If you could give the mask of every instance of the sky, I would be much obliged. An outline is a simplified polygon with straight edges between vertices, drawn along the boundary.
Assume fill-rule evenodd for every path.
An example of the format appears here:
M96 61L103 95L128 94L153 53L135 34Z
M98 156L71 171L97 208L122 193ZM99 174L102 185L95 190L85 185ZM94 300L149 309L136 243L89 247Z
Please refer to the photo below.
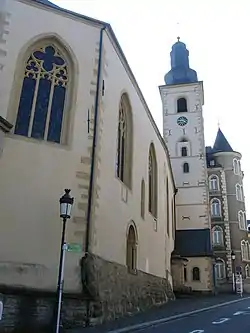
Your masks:
M246 200L247 215L250 219L250 164L250 155L248 133L250 134L250 104L245 103L249 95L250 98L250 51L248 31L250 31L250 0L211 0L207 1L193 0L52 0L55 4L73 11L110 23L122 48L139 85L160 131L162 132L162 106L158 86L164 84L164 75L170 68L170 53L172 44L176 42L178 34L187 47L189 52L190 67L196 70L198 74L198 79L203 81L204 86L205 102L203 109L206 145L213 145L218 128L218 124L234 150L242 153L242 169L245 175L244 180L244 189Z

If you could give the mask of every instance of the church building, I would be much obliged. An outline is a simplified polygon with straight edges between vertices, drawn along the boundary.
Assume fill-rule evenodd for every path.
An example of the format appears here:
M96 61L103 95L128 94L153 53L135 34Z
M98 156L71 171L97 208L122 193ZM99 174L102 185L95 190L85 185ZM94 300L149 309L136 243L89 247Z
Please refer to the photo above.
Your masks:
M64 9L46 0L0 0L0 189L1 230L0 237L0 298L4 305L3 319L0 323L0 333L5 327L37 331L48 329L55 320L56 295L62 227L59 210L59 200L65 189L70 189L74 200L72 215L66 226L66 242L78 251L68 251L65 258L62 324L64 328L83 327L87 324L95 324L147 309L174 299L174 293L182 290L210 293L217 288L228 288L232 279L233 268L241 269L245 277L249 277L250 246L247 240L245 207L240 163L241 155L233 150L219 129L214 148L205 147L203 113L204 95L203 86L195 71L189 67L189 53L185 44L178 39L171 50L171 69L165 76L165 84L159 87L163 113L163 137L158 129L114 32L109 24ZM236 256L232 263L232 250Z

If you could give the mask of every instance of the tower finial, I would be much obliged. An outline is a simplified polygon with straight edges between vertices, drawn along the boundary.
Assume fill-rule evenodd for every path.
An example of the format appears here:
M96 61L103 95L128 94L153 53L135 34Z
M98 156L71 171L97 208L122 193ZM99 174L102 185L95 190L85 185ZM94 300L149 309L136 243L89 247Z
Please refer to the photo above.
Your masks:
M179 38L180 32L180 24L181 23L177 22L177 40L179 43L180 40L180 36Z
M217 124L219 130L220 127L220 122L218 117L218 121Z

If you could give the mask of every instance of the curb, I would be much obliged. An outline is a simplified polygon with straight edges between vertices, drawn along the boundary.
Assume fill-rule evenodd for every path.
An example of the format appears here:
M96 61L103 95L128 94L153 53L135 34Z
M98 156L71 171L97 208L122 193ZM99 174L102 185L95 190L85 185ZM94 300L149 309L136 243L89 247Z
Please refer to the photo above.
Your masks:
M207 311L213 309L217 308L249 299L250 299L250 296L246 297L242 297L239 299L217 304L207 307L179 314L173 316L167 317L160 319L130 326L125 327L120 329L107 331L107 333L122 333L140 330L144 328L148 328L152 326L156 326L161 324L181 318L187 317L193 314L195 314Z

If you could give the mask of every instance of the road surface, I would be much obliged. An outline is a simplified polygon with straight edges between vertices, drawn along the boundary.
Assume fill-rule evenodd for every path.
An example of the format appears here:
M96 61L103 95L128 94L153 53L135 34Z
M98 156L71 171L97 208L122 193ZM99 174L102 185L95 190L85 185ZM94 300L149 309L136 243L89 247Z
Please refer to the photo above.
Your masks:
M239 302L220 307L196 314L191 315L187 317L165 323L142 329L136 331L138 332L149 333L250 333L250 299L246 299Z

